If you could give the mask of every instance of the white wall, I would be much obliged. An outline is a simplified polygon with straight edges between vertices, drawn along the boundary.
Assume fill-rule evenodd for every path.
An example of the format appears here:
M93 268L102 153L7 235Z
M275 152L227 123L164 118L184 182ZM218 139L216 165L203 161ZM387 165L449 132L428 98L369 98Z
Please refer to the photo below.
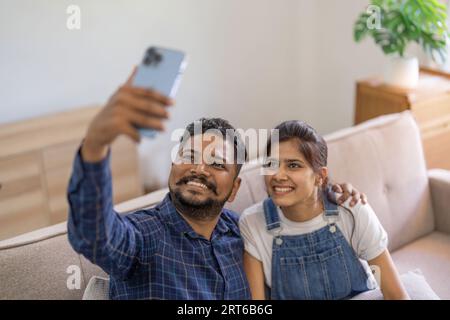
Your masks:
M132 65L139 62L146 47L152 44L183 49L189 54L189 64L177 96L177 103L167 127L170 131L202 116L221 116L239 127L269 128L283 120L296 118L308 121L323 134L352 124L353 116L355 79L379 72L384 60L380 50L370 40L360 45L353 44L352 26L357 15L368 2L361 0L114 0L0 0L0 124L95 103L104 103L110 95L127 76ZM143 142L140 148L143 171L148 184L165 184L170 163L168 143L169 135L164 133L155 140ZM66 8L70 3L81 7L81 30L69 31L66 27Z

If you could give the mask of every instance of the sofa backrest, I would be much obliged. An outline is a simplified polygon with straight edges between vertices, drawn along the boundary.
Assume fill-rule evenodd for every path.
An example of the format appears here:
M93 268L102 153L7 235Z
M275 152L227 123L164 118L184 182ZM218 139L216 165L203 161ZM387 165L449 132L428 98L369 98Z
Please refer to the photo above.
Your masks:
M370 203L387 232L389 236L390 249L394 250L434 230L434 220L427 171L419 129L411 113L405 112L398 115L389 115L372 120L358 126L352 130L344 130L327 136L329 151L329 167L335 181L350 181L356 188L368 194Z
M434 230L434 223L426 168L419 130L413 117L409 111L403 113L383 116L350 128L344 129L328 135L324 137L328 146L328 165L330 176L332 182L349 182L362 192L366 193L370 203L389 236L389 250L394 250ZM252 163L243 168L241 188L234 202L226 205L239 213L251 205L264 199L267 195L264 185L264 181L257 163Z
M329 167L332 179L339 182L351 182L354 186L368 195L369 201L388 233L390 240L390 249L393 250L415 239L432 231L434 227L426 169L418 129L411 114L405 113L381 117L354 127L336 132L326 137L329 149ZM73 251L68 242L66 222L39 230L18 237L0 242L0 299L81 299L86 285L93 275L106 276L102 270ZM259 165L254 163L244 165L241 173L242 185L234 202L227 203L227 207L239 213L267 196ZM168 189L164 189L117 205L116 210L120 212L128 212L153 205L162 200ZM77 267L81 274L80 288L72 288L71 276L77 272Z

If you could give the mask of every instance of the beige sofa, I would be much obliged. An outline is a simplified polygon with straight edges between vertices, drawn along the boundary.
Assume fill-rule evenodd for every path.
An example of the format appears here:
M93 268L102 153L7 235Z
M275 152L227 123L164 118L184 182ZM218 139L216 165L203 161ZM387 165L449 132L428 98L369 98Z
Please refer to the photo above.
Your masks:
M329 167L333 181L348 181L368 195L370 202L389 235L391 251L396 264L401 273L420 268L431 287L442 299L450 299L450 172L442 170L427 171L425 164L418 128L410 112L381 117L351 128L345 129L326 136L329 147ZM106 276L101 270L73 251L68 243L65 223L57 225L0 242L0 299L80 299L90 278L95 275ZM257 164L251 162L244 167L241 175L243 182L237 198L229 207L239 212L266 196L262 177ZM167 190L160 191L117 205L116 209L121 212L127 212L136 209L150 206L160 201ZM81 280L79 288L70 281L79 269Z

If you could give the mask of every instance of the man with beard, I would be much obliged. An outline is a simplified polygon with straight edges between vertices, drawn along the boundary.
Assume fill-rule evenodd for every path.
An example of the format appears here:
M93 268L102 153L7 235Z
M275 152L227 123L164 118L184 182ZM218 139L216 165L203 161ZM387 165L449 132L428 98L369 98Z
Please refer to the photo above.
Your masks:
M240 186L239 172L246 157L243 143L237 134L231 137L226 133L235 129L226 121L218 118L200 120L201 130L197 133L193 123L188 126L180 147L177 160L172 163L169 179L169 192L161 203L154 208L142 210L123 216L113 210L109 147L118 135L126 135L139 142L140 137L136 127L143 127L163 131L162 122L168 117L167 108L174 102L154 91L131 87L131 76L126 84L120 87L90 124L85 138L75 158L72 175L68 189L69 210L68 235L72 247L110 275L110 287L109 294L111 299L250 299L251 295L243 267L243 244L238 227L238 215L222 207L228 201L233 201ZM359 200L359 193L354 192L353 197ZM212 148L210 144L219 145ZM195 138L201 142L196 144Z

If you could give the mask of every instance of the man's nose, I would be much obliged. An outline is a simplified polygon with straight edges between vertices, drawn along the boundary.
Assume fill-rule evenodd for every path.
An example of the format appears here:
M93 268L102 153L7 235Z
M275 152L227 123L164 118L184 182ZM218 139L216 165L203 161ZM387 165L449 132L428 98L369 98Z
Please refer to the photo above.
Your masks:
M207 177L211 176L210 175L210 173L207 169L207 168L206 164L202 162L202 163L194 165L190 170L190 171L192 174L203 175Z

